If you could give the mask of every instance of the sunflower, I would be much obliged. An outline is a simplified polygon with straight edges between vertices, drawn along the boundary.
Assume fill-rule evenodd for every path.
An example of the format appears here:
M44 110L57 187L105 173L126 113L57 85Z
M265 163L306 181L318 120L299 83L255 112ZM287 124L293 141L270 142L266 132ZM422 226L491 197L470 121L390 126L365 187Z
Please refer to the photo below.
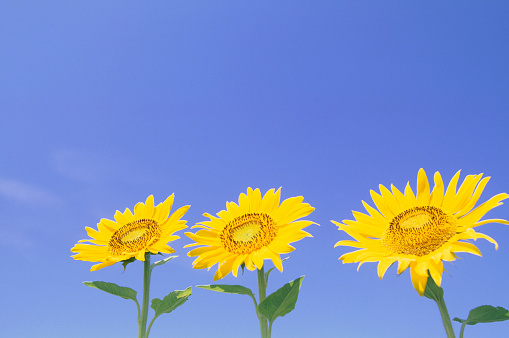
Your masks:
M378 262L378 275L381 280L392 263L398 262L398 275L410 267L412 284L421 297L425 290L428 274L440 287L443 269L443 261L455 261L457 252L466 252L481 256L479 249L467 240L482 238L492 243L498 248L496 241L484 234L476 232L473 228L488 223L498 223L509 224L507 220L497 219L480 220L486 213L502 203L509 195L504 193L498 194L474 209L474 207L490 177L483 178L479 175L468 175L456 191L460 170L455 174L444 193L444 186L440 173L436 172L434 176L435 186L431 192L425 171L421 168L418 173L417 184L417 195L414 194L408 182L404 194L391 184L392 192L380 184L380 195L371 190L371 196L378 210L361 201L369 214L353 211L354 220L343 220L344 224L331 221L356 240L344 240L337 242L335 246L347 246L361 249L342 255L339 259L346 263L359 263L359 267L366 262Z
M204 216L211 219L197 224L192 228L203 228L195 233L186 232L187 236L196 242L184 247L203 245L188 252L188 256L193 257L198 256L193 263L193 268L197 269L210 268L218 262L218 269L214 276L214 280L220 279L232 272L236 278L240 264L244 264L248 270L262 269L264 259L270 259L279 271L283 269L280 254L285 254L295 250L289 243L294 242L311 235L302 229L314 223L306 220L296 220L310 214L315 209L308 204L303 202L303 196L289 198L280 203L280 190L271 189L262 197L259 189L247 188L247 195L241 192L238 205L234 202L226 202L226 209L219 212L216 217L205 212Z
M72 257L77 260L96 262L101 262L91 267L91 271L95 271L110 265L133 258L141 261L145 261L145 253L149 252L153 254L164 253L170 254L176 251L166 244L180 237L172 234L175 232L187 228L186 221L180 219L187 211L190 206L183 206L170 215L174 197L173 193L164 202L154 207L154 199L152 195L147 198L145 203L139 202L134 206L134 215L127 207L124 212L116 211L114 217L115 221L107 219L101 219L97 226L98 230L89 227L85 228L91 239L80 241L70 250L76 254ZM93 244L78 244L83 242L88 242Z

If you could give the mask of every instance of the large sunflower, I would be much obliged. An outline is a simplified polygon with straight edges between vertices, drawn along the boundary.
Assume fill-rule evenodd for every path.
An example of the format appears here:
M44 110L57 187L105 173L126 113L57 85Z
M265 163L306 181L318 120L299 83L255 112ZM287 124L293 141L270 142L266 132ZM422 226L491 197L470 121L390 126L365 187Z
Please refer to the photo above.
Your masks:
M431 192L425 171L421 168L418 173L416 196L408 183L403 194L391 184L392 192L380 184L381 195L371 190L371 196L378 210L373 208L363 201L362 202L369 215L353 211L354 220L343 220L344 224L331 221L356 240L341 240L334 246L349 246L361 249L341 255L340 259L345 263L355 263L378 262L378 275L381 280L386 271L393 263L398 262L398 275L410 267L412 283L419 295L423 295L429 274L440 287L443 269L443 261L452 261L456 259L456 252L467 252L481 256L478 247L464 240L483 238L491 242L498 248L498 244L489 236L477 232L472 228L485 224L494 222L508 224L508 221L501 219L480 220L486 213L502 203L509 195L504 193L499 194L473 209L490 177L482 179L482 175L467 175L460 187L456 191L460 170L455 174L445 192L440 172L436 172L434 178L435 186Z
M180 208L170 215L174 197L173 193L164 202L154 207L154 199L152 195L147 198L145 203L139 202L134 206L134 215L127 207L123 213L117 210L114 216L115 221L103 219L97 224L98 230L89 227L85 228L88 235L93 239L81 240L70 250L76 253L73 258L77 260L96 262L101 262L91 267L91 272L134 257L138 260L144 261L146 251L154 254L161 253L172 253L176 251L166 244L180 237L172 234L175 232L187 228L186 221L180 219L189 209L189 205ZM88 242L93 244L78 244L83 242Z
M210 268L218 262L218 269L214 276L214 280L220 279L232 272L235 277L242 262L249 270L262 269L264 259L270 259L277 268L282 271L282 263L280 255L291 252L295 249L289 243L294 242L311 235L302 229L314 223L306 220L296 220L310 214L315 209L308 204L303 202L303 196L289 198L280 203L280 190L271 189L262 197L259 189L247 188L247 195L241 192L238 205L234 202L226 202L226 209L217 213L218 218L207 213L203 214L211 220L199 223L193 227L203 228L194 234L189 232L185 234L195 242L184 247L203 245L188 252L188 256L193 257L198 256L192 264L195 269Z

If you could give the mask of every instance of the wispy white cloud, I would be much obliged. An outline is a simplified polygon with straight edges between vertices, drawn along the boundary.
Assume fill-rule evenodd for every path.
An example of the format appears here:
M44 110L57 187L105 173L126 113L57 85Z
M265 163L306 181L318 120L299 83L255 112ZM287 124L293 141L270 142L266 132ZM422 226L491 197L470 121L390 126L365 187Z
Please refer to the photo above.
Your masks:
M0 178L0 193L4 198L21 202L25 203L42 204L46 205L51 204L58 204L62 201L55 196L50 193L36 187L29 185L25 183L10 179L6 179Z

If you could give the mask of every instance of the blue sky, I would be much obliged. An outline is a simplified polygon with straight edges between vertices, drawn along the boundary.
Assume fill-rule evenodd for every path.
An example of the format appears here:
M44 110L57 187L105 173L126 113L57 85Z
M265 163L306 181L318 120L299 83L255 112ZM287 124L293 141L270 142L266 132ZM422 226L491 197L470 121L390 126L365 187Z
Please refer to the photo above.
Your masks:
M509 4L504 1L312 1L7 1L0 3L0 157L0 194L3 262L0 336L12 337L135 337L137 330L135 304L84 286L81 281L104 280L141 291L142 263L131 264L124 274L120 264L90 273L91 263L72 260L70 248L86 235L84 228L154 195L157 203L175 192L175 206L192 205L185 218L190 226L205 219L203 212L214 214L249 187L267 189L282 187L282 198L302 195L316 210L307 218L321 225L307 228L315 236L296 243L282 274L273 272L268 291L306 274L295 311L274 323L272 337L435 337L444 335L438 310L432 301L416 295L408 271L397 277L395 266L379 281L375 264L365 264L357 273L355 264L342 264L337 258L348 249L332 248L337 241L348 238L329 221L351 219L351 210L363 211L361 200L371 202L369 190L393 183L402 189L408 180L415 187L418 168L424 168L430 177L439 170L447 183L459 168L463 175L482 173L492 177L480 201L509 190L508 154L509 144ZM476 241L484 257L460 254L463 259L446 264L443 286L450 315L465 318L472 307L487 304L509 308L508 287L509 227L492 223L479 229L499 241L499 251L486 241ZM220 294L195 288L189 301L170 315L161 316L154 324L150 337L258 337L259 326L249 297ZM154 270L151 296L161 298L172 290L212 283L213 271L194 270L183 246L191 241L183 236L172 244L180 257ZM504 336L509 330L508 322L468 326L467 337ZM247 273L237 278L229 276L221 282L256 288L256 273ZM508 203L488 213L489 218L509 218Z

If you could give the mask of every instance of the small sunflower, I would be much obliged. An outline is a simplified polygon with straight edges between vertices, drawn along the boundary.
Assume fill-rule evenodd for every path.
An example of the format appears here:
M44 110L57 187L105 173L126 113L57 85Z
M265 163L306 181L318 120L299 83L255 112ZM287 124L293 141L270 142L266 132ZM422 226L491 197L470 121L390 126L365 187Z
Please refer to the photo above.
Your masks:
M100 263L91 267L91 271L95 271L118 262L134 258L141 261L145 261L145 253L149 252L153 254L164 253L170 254L176 251L166 244L181 237L172 234L178 231L187 228L186 221L180 219L189 209L189 205L180 208L170 215L174 197L173 193L164 202L154 207L154 199L152 195L147 198L145 203L139 202L134 206L134 215L127 207L124 212L116 211L114 217L115 221L103 219L97 224L98 230L89 227L85 228L88 235L93 239L81 240L70 250L75 253L73 259ZM93 244L78 244L83 242L88 242Z
M244 263L249 270L262 269L264 259L270 259L278 270L283 270L280 254L287 254L295 249L289 244L311 235L302 229L314 223L306 220L297 221L298 219L309 215L315 209L308 204L303 202L303 196L289 198L280 203L280 190L271 189L262 197L259 189L247 188L247 195L241 192L238 205L234 202L226 202L226 209L217 213L218 217L205 213L210 220L199 223L194 227L203 228L194 234L189 232L185 234L195 242L184 247L203 245L188 252L188 256L193 257L198 256L192 264L195 269L210 268L218 262L218 269L214 276L214 280L221 279L231 272L236 277L240 265Z
M436 284L440 287L443 269L443 261L455 261L457 252L466 252L481 256L479 249L473 244L464 240L483 238L494 244L498 248L496 241L484 234L476 232L473 228L488 223L498 223L509 224L508 220L498 219L479 220L489 211L502 204L501 201L509 197L506 193L498 194L474 209L474 207L490 177L482 178L482 175L468 175L456 191L460 170L455 174L444 193L444 186L440 173L436 172L434 178L435 186L431 192L425 171L421 168L418 173L416 196L408 183L403 194L391 184L391 191L380 184L381 195L371 190L371 196L378 210L373 208L363 201L362 202L369 215L353 211L354 220L343 220L344 224L331 221L356 240L344 240L337 242L335 246L348 246L361 249L341 255L340 259L345 263L359 263L359 267L366 262L378 262L378 275L381 280L392 263L398 262L398 275L410 267L412 283L415 289L422 296L425 290L428 274L432 277Z

